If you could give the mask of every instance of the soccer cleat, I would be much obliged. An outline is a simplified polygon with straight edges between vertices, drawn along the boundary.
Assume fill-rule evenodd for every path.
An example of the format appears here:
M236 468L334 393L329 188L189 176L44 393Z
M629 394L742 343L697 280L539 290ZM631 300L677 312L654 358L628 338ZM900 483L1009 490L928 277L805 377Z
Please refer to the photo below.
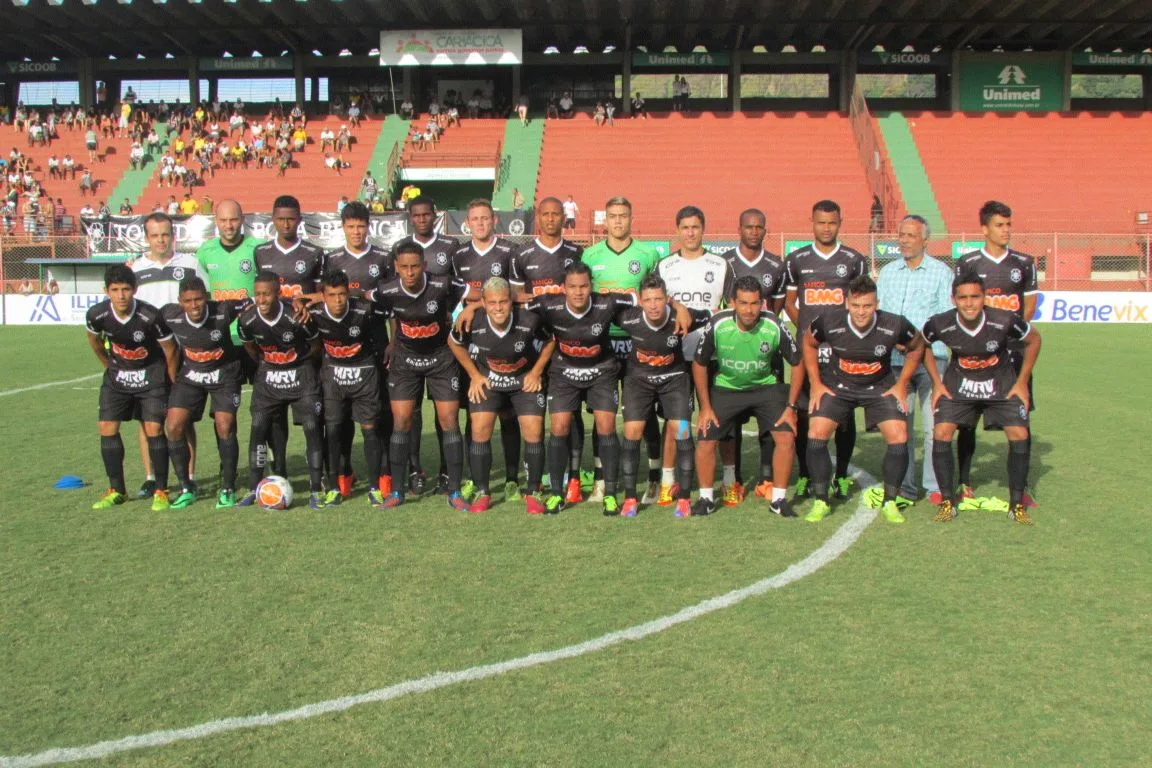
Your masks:
M820 499L815 499L812 508L804 517L805 521L812 522L819 522L826 518L831 512L828 502Z
M521 500L522 496L519 484L514 480L510 480L505 483L504 493L507 501L517 501Z
M590 503L602 503L605 499L605 482L602 478L594 481L591 492L585 500Z
M851 494L851 490L853 482L851 478L847 477L838 477L833 479L832 486L833 497L837 499L844 500L848 499Z
M378 506L379 509L389 509L398 507L404 503L405 499L404 495L397 491L393 491L382 499L382 500Z
M584 487L591 488L596 479L596 474L594 471L584 470L579 470L579 477L582 489Z
M898 508L902 510L912 506L917 502L915 500L901 495L897 495L894 500Z
M557 494L552 494L547 497L544 503L545 514L558 514L565 506L564 497Z
M660 506L660 497L664 487L658 480L648 482L644 493L641 498L640 503L647 505L655 503Z
M1017 523L1025 525L1033 525L1033 522L1024 504L1020 503L1013 508L1008 513L1009 519Z
M367 496L369 504L374 508L380 508L380 506L383 502L386 494L377 489L370 489Z
M689 499L676 499L675 506L674 516L678 518L685 517L690 517L692 514L692 507Z
M934 491L929 494L928 498L930 504L937 506L944 501L943 494L939 491Z
M725 488L723 496L723 502L725 506L732 507L739 505L743 500L746 494L746 491L742 483L737 482Z
M604 516L618 516L620 513L620 505L615 495L606 495L603 501L603 512Z
M188 478L185 490L195 495L199 494L198 493L198 486L194 478Z
M235 492L231 489L220 489L215 508L220 509L230 508L236 505Z
M337 481L337 485L340 495L346 498L350 497L355 483L355 474L348 474L346 475L339 475Z
M174 510L181 510L185 509L195 502L196 498L196 493L186 488L181 491L176 499L171 502L170 508Z
M491 496L487 493L482 492L477 495L468 508L469 513L482 513L486 512L491 508L492 502Z
M772 511L780 517L789 518L793 518L797 516L791 506L785 499L781 498L771 502L769 506Z
M523 497L525 504L527 514L532 515L541 515L545 513L546 509L543 502L535 495L530 494Z
M422 471L409 473L409 492L414 495L423 495L427 490L427 475ZM385 490L383 487L379 490L386 495L391 492L391 488Z
M340 505L345 497L342 490L328 490L323 496L323 507L337 506Z
M624 501L619 514L622 517L633 517L637 516L639 503L637 499L633 498L626 498Z
M754 495L767 500L771 499L771 493L774 486L771 480L763 480L754 488Z
M582 503L583 497L579 478L571 478L568 482L564 501L566 505L570 505Z
M717 506L714 499L708 499L700 497L695 504L690 507L690 512L691 516L707 516L713 514L716 510ZM679 517L685 516L682 513L683 509L678 502L675 515Z
M449 492L448 485L449 487L449 482L447 474L442 472L437 477L434 493L438 495L447 495Z
M464 499L470 499L476 494L477 490L474 482L470 479L462 482L458 492Z
M976 496L974 489L970 486L966 484L962 484L959 488L959 498L972 498Z
M889 523L900 524L905 522L905 518L900 511L898 504L893 500L889 500L882 505L881 512L884 517Z
M938 510L936 514L932 519L936 522L949 522L957 516L958 512L954 507L951 500L944 499L938 506Z
M680 488L678 484L674 483L670 485L661 484L658 493L656 500L657 505L663 507L672 506L676 501L679 494Z
M256 503L257 495L254 490L250 490L238 501L235 502L235 506L246 507L252 506Z
M1036 508L1038 504L1033 492L1029 490L1025 490L1022 496L1021 503L1027 508Z
M146 499L153 496L157 489L157 485L155 479L146 479L137 492L137 499Z
M373 490L379 493L381 497L386 495L392 492L392 479L391 475L380 475L377 481L377 488Z
M468 502L461 491L458 490L449 494L448 497L447 502L449 506L458 511L469 511L470 507Z
M333 490L325 493L319 492L312 492L309 496L309 508L312 510L318 510L322 509L326 506L325 501L326 495L334 493L338 496L340 495L338 490Z
M809 477L799 477L795 487L794 500L799 499L805 499L810 496L809 481Z
M155 512L165 511L170 508L170 504L167 490L158 490L153 494L152 501L151 510Z
M124 504L127 500L124 494L119 493L113 489L109 489L103 497L92 505L92 509L107 509L119 505Z

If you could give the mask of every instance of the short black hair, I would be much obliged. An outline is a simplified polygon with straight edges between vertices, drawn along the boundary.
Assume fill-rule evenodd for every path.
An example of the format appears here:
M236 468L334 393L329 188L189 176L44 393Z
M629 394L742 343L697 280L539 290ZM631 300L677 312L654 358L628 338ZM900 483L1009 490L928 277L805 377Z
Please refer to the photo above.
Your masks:
M363 221L367 222L370 221L370 212L367 206L363 202L357 201L351 201L342 209L340 217L342 223L350 220Z
M188 291L196 291L208 294L207 287L203 279L196 275L192 275L184 278L179 282L178 289L178 294L182 294Z
M733 297L738 292L755 292L762 300L764 297L764 290L760 279L753 275L744 275L735 281L733 287Z
M294 210L300 213L301 207L299 201L295 196L289 195L281 195L275 199L272 207L274 211L279 208L285 208Z
M656 289L667 293L667 285L663 278L654 272L650 272L640 283L639 290L642 294L643 290Z
M877 285L868 274L856 276L848 283L848 294L857 296L877 293Z
M566 266L564 270L566 280L569 275L587 275L591 281L591 268L581 260L575 260Z
M272 283L278 286L280 285L280 278L276 273L269 270L260 270L253 281L253 284L260 283Z
M680 209L676 215L675 220L677 227L685 218L698 217L701 223L701 227L705 225L705 216L702 210L696 206L688 205Z
M424 248L418 243L412 240L408 240L399 244L396 248L394 254L394 259L405 253L412 253L418 255L423 261L424 255Z
M104 281L105 288L107 288L114 284L125 284L130 285L134 290L137 286L136 274L126 265L120 264L108 267L105 272Z
M814 214L818 212L833 213L837 214L838 216L842 215L840 206L835 202L829 199L825 199L816 202L812 208L812 213Z
M762 210L755 208L748 208L741 212L738 221L741 222L745 216L756 216L762 219L767 225L767 216Z
M952 282L952 297L956 295L960 286L967 284L976 284L980 286L982 293L985 289L985 281L977 272L969 270L957 275Z
M167 223L170 227L173 225L173 221L171 217L165 213L156 211L150 214L146 217L143 223L146 230L146 228L148 223Z
M431 196L421 194L412 199L408 203L408 210L411 211L416 205L428 205L434 213L437 207L434 200Z
M979 209L979 218L981 226L986 226L993 216L1001 216L1005 218L1011 218L1012 214L1012 209L1004 203L994 200L989 200Z
M557 205L562 207L563 205L562 201L558 198L554 196L548 196L539 201L537 205L538 208L542 206L547 203L553 203Z
M321 283L322 288L330 288L349 287L349 280L347 275L343 270L335 269L330 269L324 273Z

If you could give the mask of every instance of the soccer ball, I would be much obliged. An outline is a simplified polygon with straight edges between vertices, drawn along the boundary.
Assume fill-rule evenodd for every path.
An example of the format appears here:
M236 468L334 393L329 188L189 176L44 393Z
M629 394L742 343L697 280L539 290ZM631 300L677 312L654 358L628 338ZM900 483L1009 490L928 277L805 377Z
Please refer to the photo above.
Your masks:
M261 480L256 489L257 501L259 505L267 509L278 510L287 509L292 504L294 493L291 485L285 477L272 475Z

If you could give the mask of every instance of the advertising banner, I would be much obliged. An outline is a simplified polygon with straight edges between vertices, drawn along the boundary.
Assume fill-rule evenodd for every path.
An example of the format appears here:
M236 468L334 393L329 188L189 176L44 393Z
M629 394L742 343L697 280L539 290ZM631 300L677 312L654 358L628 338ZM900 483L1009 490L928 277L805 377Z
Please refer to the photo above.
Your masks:
M731 63L731 54L726 52L652 53L637 52L632 54L632 65L637 68L663 68L670 67L682 69L722 67L728 67Z
M986 54L965 52L960 54L959 81L960 109L966 111L1058 111L1062 109L1065 82L1063 54L1023 53Z
M1141 53L1111 53L1075 52L1072 59L1073 66L1091 66L1100 67L1131 68L1135 67L1144 68L1152 67L1152 53L1145 52Z
M103 294L57 294L55 295L10 295L5 297L5 325L83 325L88 309L106 298Z
M458 30L386 30L380 33L380 66L461 65L477 65L490 64L513 65L521 64L523 59L522 32L518 29L482 29Z
M199 59L199 68L201 72L250 72L273 71L290 71L294 68L292 56L248 57L203 57Z
M1035 322L1092 323L1152 323L1152 293L1142 292L1094 292L1044 291L1038 294Z

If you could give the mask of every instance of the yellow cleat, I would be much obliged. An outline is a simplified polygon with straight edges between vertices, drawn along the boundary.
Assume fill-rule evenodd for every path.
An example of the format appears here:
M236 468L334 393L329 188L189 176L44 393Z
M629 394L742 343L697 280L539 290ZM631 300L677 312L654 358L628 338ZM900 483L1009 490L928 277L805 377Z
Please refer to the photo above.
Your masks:
M656 502L658 506L664 507L671 506L674 504L679 493L679 486L676 484L668 485L661 483Z
M723 500L724 505L728 507L733 507L739 505L745 498L745 491L744 487L741 483L738 482L726 487L724 491Z

